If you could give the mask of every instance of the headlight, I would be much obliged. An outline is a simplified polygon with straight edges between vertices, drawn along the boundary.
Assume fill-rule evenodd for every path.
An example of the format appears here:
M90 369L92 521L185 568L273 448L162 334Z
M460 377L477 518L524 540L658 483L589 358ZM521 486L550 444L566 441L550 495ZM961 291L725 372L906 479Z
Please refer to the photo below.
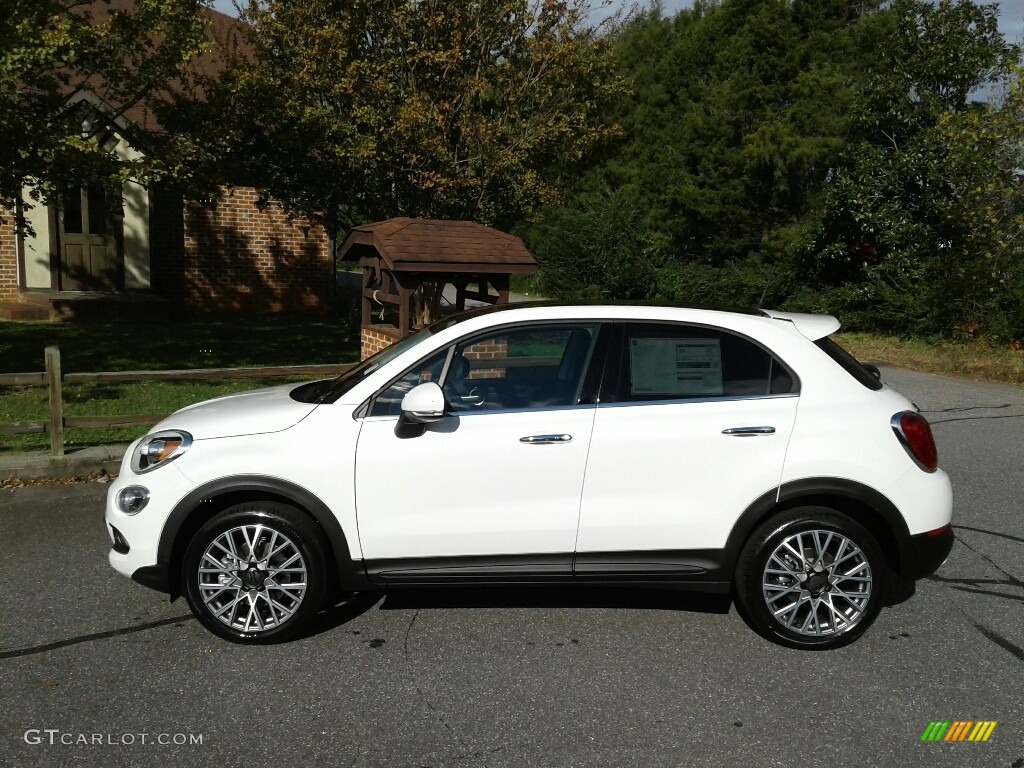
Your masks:
M132 470L138 474L144 473L170 462L185 452L192 445L192 438L189 433L175 430L168 430L145 436L134 451L131 463Z

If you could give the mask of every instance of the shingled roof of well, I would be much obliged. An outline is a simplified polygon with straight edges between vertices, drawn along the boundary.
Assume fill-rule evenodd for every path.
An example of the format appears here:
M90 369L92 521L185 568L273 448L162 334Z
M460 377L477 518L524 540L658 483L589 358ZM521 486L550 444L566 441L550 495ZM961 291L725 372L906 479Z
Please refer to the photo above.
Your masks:
M338 253L342 260L356 260L370 249L382 258L387 268L392 271L476 272L529 274L536 271L537 263L520 238L474 222L400 217L353 227Z

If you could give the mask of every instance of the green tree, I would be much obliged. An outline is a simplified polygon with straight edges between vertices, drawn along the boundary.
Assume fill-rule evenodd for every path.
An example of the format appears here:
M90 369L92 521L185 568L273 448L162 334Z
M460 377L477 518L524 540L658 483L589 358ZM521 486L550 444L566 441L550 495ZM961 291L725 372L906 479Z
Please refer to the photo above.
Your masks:
M547 295L563 299L641 299L653 297L656 287L656 274L664 259L667 244L665 238L650 229L630 198L621 190L583 194L574 206L550 209L543 219L528 230L525 240L541 267L541 291Z
M716 265L759 253L785 229L797 226L813 211L847 134L855 83L880 36L874 11L879 2L850 3L845 0L724 0L719 3L700 2L668 19L656 9L640 16L625 27L616 47L621 73L634 85L634 94L622 100L615 115L626 135L617 153L593 173L595 185L625 186L654 227L671 237L677 261Z
M864 324L902 332L935 333L958 331L969 333L984 327L1003 336L1010 331L993 325L1007 290L1007 265L1019 251L1015 205L1022 133L1019 87L1014 85L1003 102L977 100L981 88L1009 79L1021 54L997 29L997 7L961 0L934 5L926 0L896 0L891 7L895 29L864 84L856 106L854 138L833 172L819 232L809 252L812 280L833 287L833 297Z
M135 0L128 10L110 6L109 0L0 0L0 200L10 201L19 196L25 179L34 181L33 195L46 202L54 200L64 188L103 180L116 189L125 178L145 179L165 173L157 156L126 160L109 153L95 135L83 130L84 111L67 107L66 99L80 88L87 88L116 110L108 119L159 94L182 72L182 64L203 48L205 20L199 0Z
M258 0L243 15L251 30L251 51L237 56L222 79L204 84L205 98L180 107L180 121L206 127L194 144L209 146L212 163L220 156L294 211L325 218L335 226L399 215L470 219L506 226L558 197L554 184L618 130L601 121L608 101L625 87L614 72L608 39L588 22L586 2L572 0Z

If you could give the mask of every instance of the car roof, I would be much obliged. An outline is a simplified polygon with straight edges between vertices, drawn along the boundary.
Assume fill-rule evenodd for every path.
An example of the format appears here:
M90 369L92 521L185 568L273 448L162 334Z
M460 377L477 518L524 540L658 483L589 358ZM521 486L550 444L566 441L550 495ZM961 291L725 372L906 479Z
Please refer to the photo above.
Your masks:
M562 307L580 309L638 308L653 309L661 308L751 316L791 323L799 333L814 341L834 333L842 326L834 316L819 314L794 313L758 308L732 308L687 304L678 304L657 302L617 301L571 301L537 300L479 307L444 318L431 326L432 331L441 330L463 321L494 313L515 310ZM615 312L610 315L613 319L620 312Z

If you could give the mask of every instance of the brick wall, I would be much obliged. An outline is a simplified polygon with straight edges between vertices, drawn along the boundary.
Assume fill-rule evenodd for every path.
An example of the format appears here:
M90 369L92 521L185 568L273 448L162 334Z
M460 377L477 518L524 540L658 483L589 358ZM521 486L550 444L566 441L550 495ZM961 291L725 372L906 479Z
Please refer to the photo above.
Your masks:
M18 295L17 274L17 238L15 226L15 217L13 207L0 202L0 298L6 298Z
M463 357L468 360L505 360L508 356L508 348L507 341L503 339L488 339L466 347L463 351ZM474 367L469 374L468 379L483 379L504 378L506 370L504 366L492 368Z
M261 203L257 189L242 187L233 189L223 188L217 200L185 203L183 224L184 246L183 292L186 303L198 309L261 312L324 310L332 290L328 234L323 227L301 219L290 220L278 202Z
M399 330L393 325L370 325L361 327L361 360L364 360L379 351L389 346L399 340Z

